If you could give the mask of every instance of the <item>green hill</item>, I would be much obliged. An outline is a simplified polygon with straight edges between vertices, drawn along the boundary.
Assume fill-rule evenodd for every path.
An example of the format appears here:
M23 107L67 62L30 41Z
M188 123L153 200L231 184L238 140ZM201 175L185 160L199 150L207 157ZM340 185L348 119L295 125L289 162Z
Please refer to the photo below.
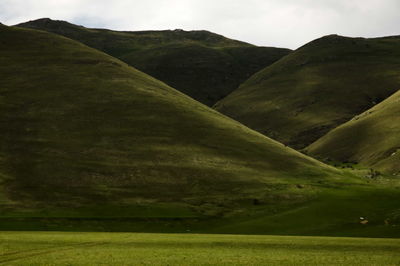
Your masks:
M217 110L272 138L296 148L300 149L305 147L324 135L332 129L347 121L385 99L400 88L400 37L393 37L369 39L343 37L335 35L330 35L314 41L300 48L277 62L254 75L239 88L215 105Z
M105 52L158 79L199 101L210 106L227 95L235 89L244 81L254 73L267 66L289 53L290 49L285 49L266 47L257 47L250 44L229 39L217 34L206 31L189 31L177 30L122 32L100 29L90 29L61 21L55 21L48 19L40 19L20 24L17 26L43 30L59 34L81 42L89 46Z
M134 231L147 232L196 232L268 234L399 236L400 217L398 208L399 184L396 180L382 178L371 180L359 177L359 173L335 169L253 131L147 75L110 56L72 40L46 32L20 28L0 26L0 114L0 230ZM367 226L359 223L359 216L366 216L370 222Z
M187 198L204 197L205 191L210 198L221 194L229 197L242 196L255 190L266 191L296 178L304 178L311 183L338 174L334 169L292 150L253 131L180 93L160 82L128 66L120 61L74 41L45 32L1 26L0 55L4 63L0 67L1 81L0 167L3 183L9 199L31 205L38 203L72 206L84 202L95 203L112 200L115 204L153 200L177 201Z
M384 101L346 123L336 128L308 147L307 151L313 155L326 159L328 158L335 161L359 163L359 164L395 174L400 175L400 91L395 94Z

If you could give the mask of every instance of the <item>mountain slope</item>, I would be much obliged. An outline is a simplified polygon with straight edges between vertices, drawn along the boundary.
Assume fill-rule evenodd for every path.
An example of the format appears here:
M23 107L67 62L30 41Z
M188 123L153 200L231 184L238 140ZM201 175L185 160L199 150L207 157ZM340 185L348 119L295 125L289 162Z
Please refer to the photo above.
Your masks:
M394 37L370 39L356 38L348 38L334 35L315 40L254 75L239 88L215 105L217 110L272 138L296 148L300 149L310 144L334 128L375 105L397 91L400 87L400 37Z
M59 34L78 41L116 57L144 72L162 81L197 100L210 106L233 91L245 80L253 74L266 66L271 64L283 56L289 53L290 49L285 49L265 47L257 47L250 44L229 39L207 31L187 31L179 30L123 32L99 29L90 29L61 21L55 21L48 19L41 19L20 24L17 26L43 30Z
M353 173L335 169L308 157L253 131L114 58L67 38L40 31L0 26L0 132L0 230L128 231L153 232L213 232L236 233L386 236L399 237L400 219L397 201L399 197L399 184L391 180L372 181L359 178ZM370 225L359 224L359 216L368 217Z
M360 164L395 174L400 174L400 91L362 114L355 117L348 122L336 128L308 147L307 150L312 155L339 161L347 161L360 163Z
M4 63L0 65L0 97L0 176L8 203L13 202L22 206L39 204L73 206L88 203L112 202L116 204L145 201L175 201L190 198L204 198L222 195L228 198L241 197L253 191L267 192L280 184L288 184L298 179L311 183L339 175L338 171L267 138L195 101L147 75L132 68L118 60L72 40L45 32L2 26L0 33L0 56Z

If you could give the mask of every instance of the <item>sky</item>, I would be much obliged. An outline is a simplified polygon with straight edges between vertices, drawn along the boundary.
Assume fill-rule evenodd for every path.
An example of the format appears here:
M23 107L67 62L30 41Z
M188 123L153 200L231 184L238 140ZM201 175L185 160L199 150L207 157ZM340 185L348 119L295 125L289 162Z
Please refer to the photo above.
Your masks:
M87 27L105 28L117 30L161 30L165 29L208 30L235 39L262 46L285 47L295 49L314 39L330 34L336 34L354 37L376 37L392 35L400 35L400 0L140 0L0 0L0 22L7 25L13 25L18 23L45 17L60 20L64 20Z

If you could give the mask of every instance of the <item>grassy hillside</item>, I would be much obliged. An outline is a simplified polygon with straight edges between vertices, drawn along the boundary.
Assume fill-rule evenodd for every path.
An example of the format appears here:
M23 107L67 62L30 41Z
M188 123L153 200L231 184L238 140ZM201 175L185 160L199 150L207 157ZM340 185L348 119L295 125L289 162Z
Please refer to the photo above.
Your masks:
M346 123L336 128L308 147L307 151L313 155L326 159L351 162L359 164L395 174L400 175L400 91L395 94L384 101Z
M398 181L381 177L375 180L360 178L363 173L335 169L308 157L251 130L141 72L112 57L72 40L42 31L0 26L0 57L4 61L0 66L0 205L0 230L132 231L147 232L184 232L300 234L327 235L400 236L400 218L397 200L400 196ZM359 216L369 217L370 222L367 226L359 223Z
M126 205L160 202L180 202L174 207L179 215L191 215L190 211L184 209L181 203L193 204L207 210L206 202L217 201L222 211L230 210L223 205L231 204L230 200L258 196L267 198L270 191L290 191L293 182L316 183L326 179L340 180L340 172L261 135L201 104L147 75L132 68L120 61L77 42L49 33L33 30L2 26L0 33L0 55L4 63L0 67L0 100L0 167L3 207L29 208L44 206L85 206L89 204L102 205L103 211L108 209L104 204ZM157 204L155 212L163 213L163 206ZM133 208L132 212L141 211Z
M55 21L48 19L41 19L17 25L17 26L44 30L59 34L78 41L114 56L144 72L164 82L180 91L205 104L212 105L230 93L251 75L274 62L290 52L291 50L266 47L257 47L250 44L229 39L207 31L190 31L176 30L154 31L121 32L101 29L90 29L61 21Z
M254 75L239 88L215 105L217 110L274 139L299 149L304 148L334 128L375 105L388 97L400 88L400 37L394 37L370 39L356 38L348 38L335 35L330 35L314 41L300 48L277 62Z

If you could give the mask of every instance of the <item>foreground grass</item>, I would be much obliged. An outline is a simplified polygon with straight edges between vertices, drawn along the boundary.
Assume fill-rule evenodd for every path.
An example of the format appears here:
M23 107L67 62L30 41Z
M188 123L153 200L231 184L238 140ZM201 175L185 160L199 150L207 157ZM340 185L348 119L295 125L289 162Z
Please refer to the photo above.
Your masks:
M0 262L9 265L53 264L70 265L95 265L104 264L125 265L129 264L154 265L205 265L209 264L232 265L258 265L262 264L301 265L398 265L400 261L400 240L396 239L342 238L316 237L266 236L222 235L170 234L101 233L72 233L50 232L0 232Z

